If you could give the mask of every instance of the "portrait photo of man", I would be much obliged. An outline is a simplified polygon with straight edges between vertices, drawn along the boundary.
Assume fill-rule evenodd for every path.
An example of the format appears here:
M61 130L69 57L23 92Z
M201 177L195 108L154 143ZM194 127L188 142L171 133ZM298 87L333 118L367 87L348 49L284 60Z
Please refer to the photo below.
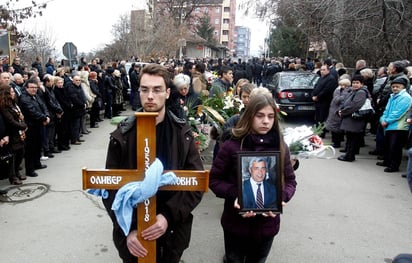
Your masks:
M243 172L242 177L242 210L250 211L263 210L265 211L270 210L276 210L278 207L277 202L276 173L274 168L276 164L275 157L271 156L253 156L249 157L242 157L242 167Z

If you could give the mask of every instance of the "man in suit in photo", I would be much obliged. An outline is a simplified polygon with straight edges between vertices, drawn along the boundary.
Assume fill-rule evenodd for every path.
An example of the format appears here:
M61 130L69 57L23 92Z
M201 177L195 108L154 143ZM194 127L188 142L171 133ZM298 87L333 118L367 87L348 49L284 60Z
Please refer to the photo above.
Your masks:
M244 180L243 185L243 209L277 209L276 198L277 196L275 184L271 180L267 178L268 170L266 158L262 157L253 157L249 163L248 170L250 174L250 178Z

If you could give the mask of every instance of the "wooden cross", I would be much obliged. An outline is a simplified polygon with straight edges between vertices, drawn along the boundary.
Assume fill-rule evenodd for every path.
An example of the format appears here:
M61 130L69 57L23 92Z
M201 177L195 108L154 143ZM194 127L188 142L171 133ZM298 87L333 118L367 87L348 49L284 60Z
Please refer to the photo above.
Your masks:
M90 189L100 189L115 190L130 182L143 180L145 171L156 158L156 118L159 113L153 113L135 112L136 120L137 156L137 169L132 169L128 170L124 169L82 169L83 185L83 190ZM139 233L156 222L156 196L153 197L138 205L137 220L138 239L141 243L148 251L148 256L139 259L139 263L152 263L156 262L156 241L148 241L143 239ZM178 178L178 183L175 185L162 186L160 190L177 191L199 191L208 192L209 171L177 170L172 170Z

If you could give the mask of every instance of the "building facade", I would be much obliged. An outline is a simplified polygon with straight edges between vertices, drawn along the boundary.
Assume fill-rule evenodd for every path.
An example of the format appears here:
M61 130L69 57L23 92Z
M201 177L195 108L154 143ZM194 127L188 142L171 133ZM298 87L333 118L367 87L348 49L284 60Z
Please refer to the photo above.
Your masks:
M236 38L235 43L235 52L238 57L250 57L251 41L251 32L250 28L241 26L236 26L235 29L236 27L235 33L236 31L235 38Z
M191 12L191 16L193 17L191 26L195 26L199 21L201 17L208 16L210 19L210 24L215 28L213 33L215 38L220 45L227 47L230 52L234 53L236 44L235 33L236 5L236 0L193 0L192 4L196 6L193 10L185 6L175 6L183 12L190 10ZM158 10L163 3L164 6L166 1L160 0L155 0L152 2L153 6L153 10Z

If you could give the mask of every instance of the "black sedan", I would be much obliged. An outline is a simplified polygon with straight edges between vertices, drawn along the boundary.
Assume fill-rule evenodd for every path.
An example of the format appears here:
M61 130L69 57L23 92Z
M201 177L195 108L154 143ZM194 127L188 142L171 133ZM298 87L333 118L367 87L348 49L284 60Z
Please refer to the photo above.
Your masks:
M275 74L272 81L268 85L268 89L271 90L272 94L280 108L280 110L288 114L288 116L298 116L314 114L315 110L314 102L312 100L312 92L319 77L317 74L309 72L293 71L287 71L283 72L279 72Z

